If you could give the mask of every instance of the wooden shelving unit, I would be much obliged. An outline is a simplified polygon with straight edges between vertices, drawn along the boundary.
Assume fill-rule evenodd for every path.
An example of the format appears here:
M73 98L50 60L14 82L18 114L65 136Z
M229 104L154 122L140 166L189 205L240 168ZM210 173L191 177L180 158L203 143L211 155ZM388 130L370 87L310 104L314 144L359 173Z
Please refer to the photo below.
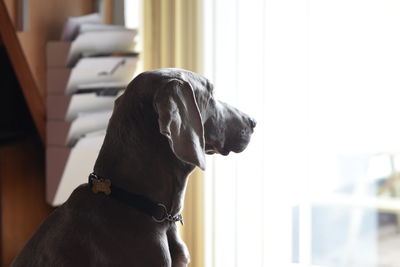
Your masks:
M37 85L27 61L17 36L17 33L8 12L4 1L0 1L0 32L1 38L11 60L14 69L24 94L25 98L38 132L43 143L45 142L46 133L45 130L45 124L46 116L44 100L40 95Z
M9 266L12 260L37 228L53 209L45 201L45 153L46 129L46 43L51 40L59 39L64 22L70 16L78 16L93 12L95 8L96 0L41 0L29 1L29 24L26 31L17 31L18 14L17 10L19 1L13 0L0 0L0 45L5 49L13 70L17 78L19 86L15 85L15 90L21 90L32 119L37 130L40 140L30 132L26 134L24 138L17 139L7 143L0 143L0 266ZM104 8L111 5L112 0L103 0Z

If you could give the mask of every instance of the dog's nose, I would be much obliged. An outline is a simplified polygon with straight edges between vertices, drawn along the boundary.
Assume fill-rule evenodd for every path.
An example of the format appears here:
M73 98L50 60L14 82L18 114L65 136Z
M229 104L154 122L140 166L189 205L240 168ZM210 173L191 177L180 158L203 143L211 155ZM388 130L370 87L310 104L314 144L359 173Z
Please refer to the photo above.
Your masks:
M249 119L251 128L255 128L257 123L254 119L251 118Z

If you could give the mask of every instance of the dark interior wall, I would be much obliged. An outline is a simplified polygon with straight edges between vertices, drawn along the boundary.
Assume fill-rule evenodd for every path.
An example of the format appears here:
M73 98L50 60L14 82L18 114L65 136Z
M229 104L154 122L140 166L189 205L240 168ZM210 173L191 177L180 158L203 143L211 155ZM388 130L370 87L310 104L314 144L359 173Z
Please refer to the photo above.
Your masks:
M34 128L30 114L25 102L22 92L19 87L18 81L15 74L5 48L1 43L0 46L0 88L1 92L0 103L0 143L8 140L26 135L35 133Z
M29 0L29 23L27 31L15 32L12 26L8 27L9 23L0 25L7 25L7 32L3 28L0 38L0 161L0 261L2 266L9 266L11 261L41 223L53 209L45 203L45 178L44 147L39 138L25 101L27 98L32 111L32 97L27 93L31 92L26 80L27 74L33 78L35 93L39 95L45 104L46 62L45 53L47 41L59 39L64 22L70 16L77 16L93 12L96 0ZM2 10L6 10L15 27L18 18L18 4L23 1L15 0L0 0L0 4L4 2ZM101 0L104 6L106 22L111 22L112 14L112 0ZM39 112L34 112L33 117L45 117ZM16 69L12 68L9 59L10 55ZM21 55L17 54L19 45L22 51ZM7 44L7 54L2 43ZM18 46L9 40L17 40ZM14 73L18 73L19 84ZM24 84L24 91L19 87ZM24 66L27 61L28 69ZM41 137L45 136L42 130Z
M12 260L40 224L53 209L45 203L44 148L38 136L13 69L4 48L0 43L0 88L1 92L0 103L0 244L1 266L9 266Z
M12 260L25 244L41 223L51 212L52 208L45 203L44 157L43 149L39 139L28 137L5 144L0 145L0 161L1 227L1 262L2 266L9 266Z

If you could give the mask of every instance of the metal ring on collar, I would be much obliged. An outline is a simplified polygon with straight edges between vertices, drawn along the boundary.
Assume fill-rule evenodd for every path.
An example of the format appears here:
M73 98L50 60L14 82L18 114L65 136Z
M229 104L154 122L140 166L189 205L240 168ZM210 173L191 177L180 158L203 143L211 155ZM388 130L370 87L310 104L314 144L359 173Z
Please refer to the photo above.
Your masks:
M152 215L153 220L159 223L166 221L166 220L170 222L175 222L180 221L183 226L183 218L181 214L180 214L173 216L172 215L168 213L166 206L160 203L157 205L161 207L164 209L164 214L162 218L158 219L153 216Z

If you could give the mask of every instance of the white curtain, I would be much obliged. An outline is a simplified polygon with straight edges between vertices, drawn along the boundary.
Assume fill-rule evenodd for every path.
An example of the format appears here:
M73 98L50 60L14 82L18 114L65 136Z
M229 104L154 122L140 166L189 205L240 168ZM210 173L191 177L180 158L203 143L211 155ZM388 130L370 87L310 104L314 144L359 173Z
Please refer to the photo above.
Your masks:
M205 192L206 206L206 259L208 267L241 266L379 266L376 214L369 218L375 235L360 234L365 224L365 201L353 207L354 193L342 194L344 198L339 202L336 193L349 186L355 187L354 192L374 182L367 174L371 157L379 152L394 153L400 151L400 125L399 121L400 85L400 1L342 0L329 1L311 0L204 0L204 75L214 82L216 96L246 112L258 121L252 141L245 152L224 157L217 155L209 158ZM321 219L334 214L336 219L349 223L332 225L331 232L323 227L330 223ZM331 240L336 235L344 240ZM399 207L397 199L392 205ZM323 212L333 210L329 215ZM356 196L369 197L364 194Z

